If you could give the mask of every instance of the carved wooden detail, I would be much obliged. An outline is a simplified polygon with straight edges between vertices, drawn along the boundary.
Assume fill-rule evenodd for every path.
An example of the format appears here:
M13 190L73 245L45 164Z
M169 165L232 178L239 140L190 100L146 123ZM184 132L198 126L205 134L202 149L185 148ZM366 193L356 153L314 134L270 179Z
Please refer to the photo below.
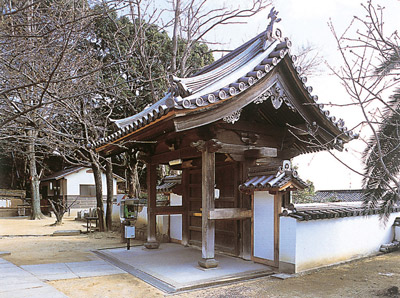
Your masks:
M223 118L223 121L228 122L226 123L231 123L232 124L236 122L240 119L240 114L241 116L242 109L240 109L227 116Z
M287 93L283 87L279 80L276 80L268 89L254 100L254 103L259 104L260 104L267 100L271 100L272 105L275 109L279 109L282 105L282 103L285 103L292 111L296 111L295 107L292 105L290 101Z
M259 141L260 136L259 134L248 132L241 132L240 135L241 141L247 145L253 145L257 144L258 139Z

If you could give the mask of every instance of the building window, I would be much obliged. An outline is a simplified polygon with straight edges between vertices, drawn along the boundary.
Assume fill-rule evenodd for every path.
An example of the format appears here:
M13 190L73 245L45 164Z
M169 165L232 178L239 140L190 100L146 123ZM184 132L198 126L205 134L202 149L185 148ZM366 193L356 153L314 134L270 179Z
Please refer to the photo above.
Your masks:
M89 197L94 197L96 196L96 192L95 185L82 185L81 183L80 188L80 196Z

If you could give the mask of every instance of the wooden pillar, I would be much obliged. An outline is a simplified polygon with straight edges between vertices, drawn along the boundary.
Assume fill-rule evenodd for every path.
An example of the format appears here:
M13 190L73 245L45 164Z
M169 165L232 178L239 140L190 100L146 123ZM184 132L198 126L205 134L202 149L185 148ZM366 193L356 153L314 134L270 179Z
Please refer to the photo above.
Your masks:
M206 145L202 152L202 259L198 263L201 267L208 268L213 268L218 266L218 262L214 259L215 239L215 224L214 220L209 220L208 217L209 211L214 210L215 206L214 197L215 173L215 152L210 152L210 148Z
M189 230L189 195L188 191L189 179L189 172L187 169L182 171L182 184L183 188L182 199L182 205L184 209L184 213L182 215L182 244L186 246L190 245L189 244L189 237L190 239Z
M240 225L241 236L240 255L243 259L248 260L252 260L252 218L247 218L249 219L244 219L240 221L241 227ZM240 175L241 183L245 182L248 178L248 171L250 167L255 165L257 159L251 158L246 158L244 162L241 162ZM253 207L252 200L252 196L249 194L240 192L240 208L252 209L254 213Z
M156 165L147 163L147 192L148 196L147 201L147 242L144 244L146 248L151 249L155 249L159 247L159 243L156 238L156 216L155 212L156 206L156 182L157 178Z
M281 213L282 209L282 197L283 193L281 192L277 192L277 193L274 197L274 265L275 267L279 267L279 244L280 238L279 240L280 224L280 218L279 214Z

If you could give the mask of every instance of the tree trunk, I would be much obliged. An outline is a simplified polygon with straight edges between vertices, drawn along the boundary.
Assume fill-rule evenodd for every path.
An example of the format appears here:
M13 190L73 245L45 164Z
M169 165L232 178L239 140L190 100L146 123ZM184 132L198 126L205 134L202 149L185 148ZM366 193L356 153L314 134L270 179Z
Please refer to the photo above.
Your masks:
M31 219L33 220L45 218L41 211L40 204L40 195L39 186L40 182L39 180L39 176L37 172L36 162L35 145L35 140L38 132L29 129L27 133L29 138L28 151L29 170L30 174L31 186L31 198L32 210Z
M111 231L112 227L112 211L113 191L113 181L112 162L110 157L106 159L106 173L107 193L107 198L106 219L106 225L107 231Z
M171 67L171 73L174 74L176 73L177 65L176 65L177 60L178 40L178 28L180 13L180 0L176 0L176 5L174 0L175 7L174 8L175 12L174 23L173 33L172 42L172 48Z
M139 198L140 192L140 186L138 172L138 163L137 156L138 152L137 151L133 151L131 152L127 152L127 174L126 174L128 193L128 197L133 198Z
M62 221L65 211L65 206L59 199L55 199L55 201L54 201L51 199L49 199L49 202L56 217L56 221L54 225L62 225Z
M92 159L92 167L95 183L96 193L97 209L97 213L99 220L99 229L102 233L103 232L105 231L104 220L104 211L102 193L102 181L100 165L98 163L93 157Z
M11 189L16 189L16 180L15 182L17 175L17 169L16 162L17 164L16 158L14 154L14 152L11 152L12 157L12 161L11 178L11 184L10 182Z

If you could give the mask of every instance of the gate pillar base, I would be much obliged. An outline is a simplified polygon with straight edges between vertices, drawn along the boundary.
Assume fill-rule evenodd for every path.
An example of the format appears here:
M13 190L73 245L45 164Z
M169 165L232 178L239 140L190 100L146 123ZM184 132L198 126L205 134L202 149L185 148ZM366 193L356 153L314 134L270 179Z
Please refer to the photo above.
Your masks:
M214 268L218 266L219 262L214 259L215 258L206 259L202 258L202 259L198 261L199 266L207 269Z
M160 245L160 243L156 241L151 241L153 242L147 242L143 245L148 249L158 249Z

